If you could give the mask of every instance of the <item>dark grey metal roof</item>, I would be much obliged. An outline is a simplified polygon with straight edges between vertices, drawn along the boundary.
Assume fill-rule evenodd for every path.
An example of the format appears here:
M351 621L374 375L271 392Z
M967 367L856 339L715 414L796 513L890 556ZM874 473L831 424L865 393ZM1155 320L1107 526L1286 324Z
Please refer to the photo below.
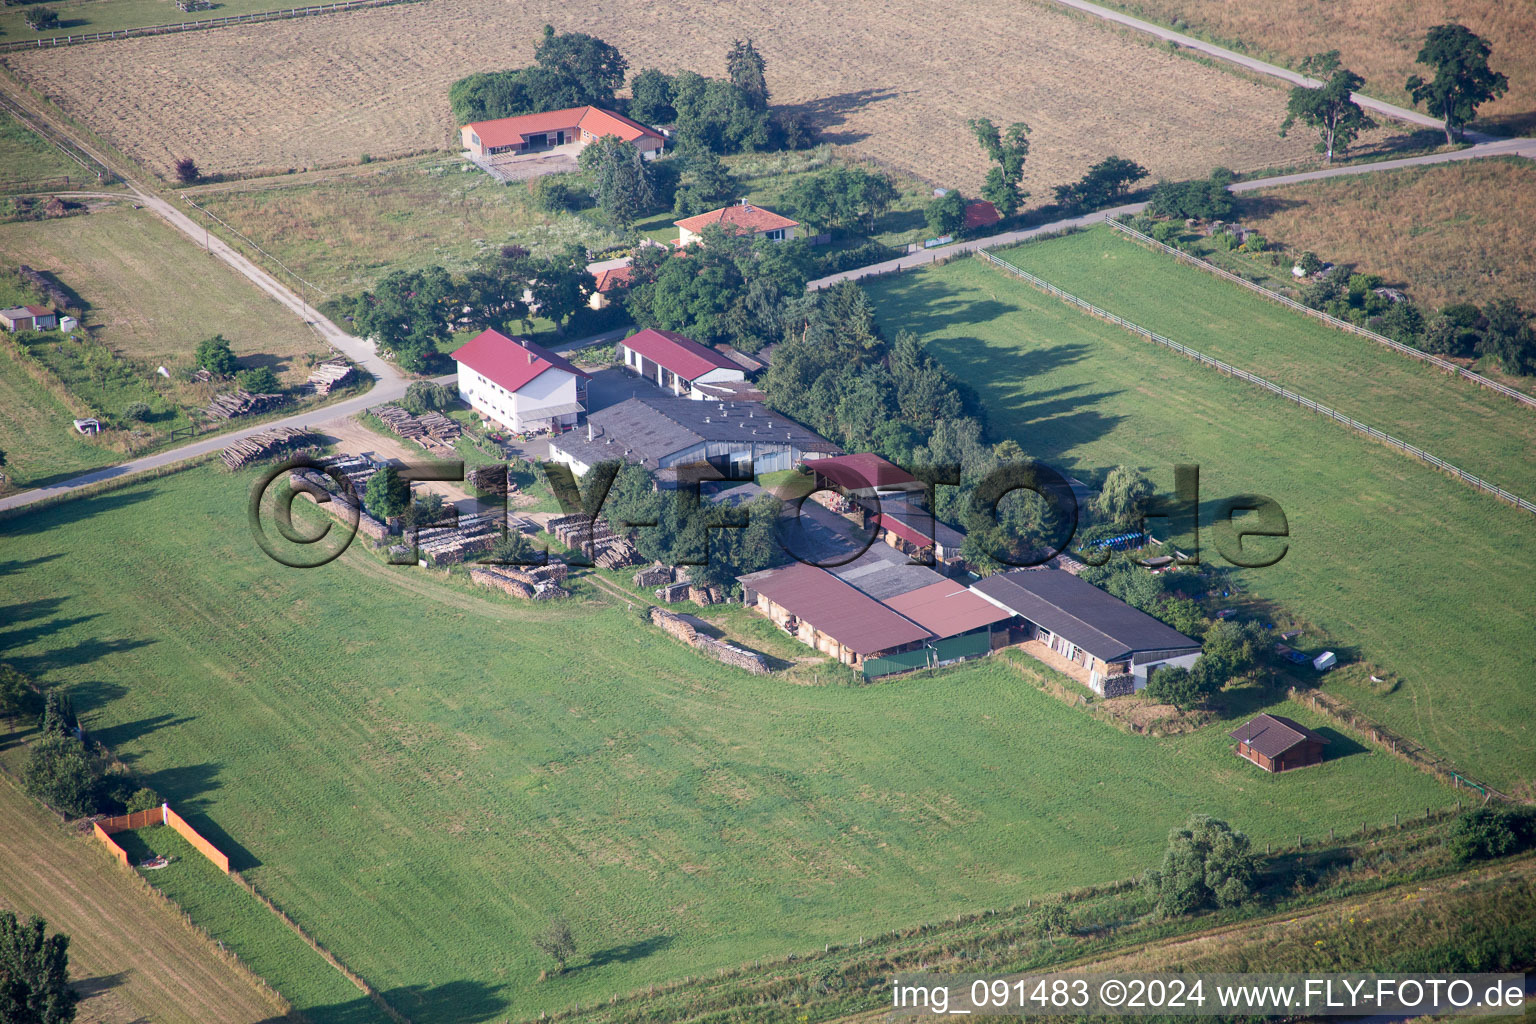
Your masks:
M973 584L972 588L993 602L1056 634L1104 661L1120 661L1139 651L1198 651L1201 644L1070 573L1054 569L1016 570L988 577Z
M654 469L667 457L705 442L774 445L790 445L803 451L836 451L836 447L811 430L755 402L703 401L660 395L639 395L588 415L592 438L588 440L586 428L579 428L552 440L549 445L588 465L607 460L622 459Z

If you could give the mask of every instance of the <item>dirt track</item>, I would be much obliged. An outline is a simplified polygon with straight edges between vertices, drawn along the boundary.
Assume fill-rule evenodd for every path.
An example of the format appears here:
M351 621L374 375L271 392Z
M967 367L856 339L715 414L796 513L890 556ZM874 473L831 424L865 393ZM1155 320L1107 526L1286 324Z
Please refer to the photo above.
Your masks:
M143 889L127 871L110 860L94 839L67 833L57 820L31 803L8 780L0 779L0 896L0 907L26 916L36 912L47 919L50 931L62 931L70 936L70 975L82 996L79 1020L123 1024L153 1021L157 1024L251 1024L279 1019L278 1006L163 901Z

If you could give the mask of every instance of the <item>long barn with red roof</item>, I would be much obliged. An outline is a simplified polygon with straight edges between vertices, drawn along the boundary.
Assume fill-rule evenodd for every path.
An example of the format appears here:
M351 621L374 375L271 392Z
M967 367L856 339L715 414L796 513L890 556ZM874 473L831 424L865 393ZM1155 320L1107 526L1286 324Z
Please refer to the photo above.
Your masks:
M721 384L745 381L745 372L739 365L717 351L675 332L653 328L640 331L620 343L620 354L625 368L640 375L677 396L705 400L719 397L699 390L698 385Z

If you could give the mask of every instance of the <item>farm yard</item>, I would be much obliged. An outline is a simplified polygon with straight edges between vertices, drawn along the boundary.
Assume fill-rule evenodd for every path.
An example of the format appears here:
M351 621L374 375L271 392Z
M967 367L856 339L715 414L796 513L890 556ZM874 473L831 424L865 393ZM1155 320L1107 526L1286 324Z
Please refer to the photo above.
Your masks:
M1529 793L1536 775L1529 752L1535 702L1528 686L1529 610L1536 598L1528 568L1536 555L1530 516L1295 406L1094 318L976 260L963 260L870 284L885 330L916 330L951 371L976 384L997 435L1015 438L1029 453L1089 481L1118 464L1143 467L1161 488L1171 487L1173 463L1198 463L1203 507L1224 496L1256 492L1274 497L1287 512L1290 531L1287 556L1271 568L1240 571L1250 608L1261 616L1293 616L1326 632L1333 649L1400 677L1397 687L1357 686L1336 675L1324 683L1372 718L1426 745L1499 788ZM1032 257L1009 252L1047 280L1077 273L1090 238L1044 242ZM1145 273L1170 294L1195 285L1172 259L1146 264ZM1432 404L1434 388L1453 389L1453 381L1425 377L1421 399ZM1171 313L1159 303L1126 311L1134 317ZM1339 334L1340 353L1352 352L1361 340ZM1245 308L1233 285L1232 310ZM1204 554L1214 558L1207 526Z
M1216 164L1244 170L1313 160L1308 141L1275 135L1286 102L1283 91L1168 52L1042 1L1021 5L993 0L967 12L965 59L933 45L954 27L947 11L912 0L896 5L809 3L776 12L771 26L742 5L687 2L659 8L630 0L582 12L579 25L570 24L570 9L547 3L474 1L454 6L426 3L290 22L223 29L201 46L186 37L153 37L3 58L12 71L155 173L166 175L174 158L191 154L206 173L242 173L328 166L448 147L452 134L447 86L462 75L526 63L542 23L592 33L619 47L635 70L651 66L719 74L731 40L753 35L764 52L775 102L800 106L825 130L827 140L931 182L975 190L984 174L985 160L963 123L970 116L1031 123L1035 148L1023 184L1038 196L1113 152L1145 164L1158 176L1201 176ZM1107 82L1115 83L1115 104L1102 102Z
M1529 225L1536 219L1536 168L1526 159L1499 159L1456 162L1277 188L1239 195L1239 219L1296 252L1311 250L1331 261L1357 264L1363 271L1378 273L1422 305L1438 306L1460 302L1485 303L1502 295L1518 299L1525 308L1536 304L1536 252L1531 245Z
M422 1023L533 1015L677 977L1091 883L1132 876L1159 858L1169 823L1197 809L1227 818L1266 844L1450 806L1455 794L1399 761L1337 736L1336 758L1303 772L1268 777L1232 755L1224 724L1166 740L1122 732L1042 692L1038 669L1002 658L870 687L800 686L724 668L652 633L634 615L587 587L568 603L519 603L413 567L387 567L357 548L320 571L282 571L254 548L243 513L250 476L202 467L10 519L0 546L7 577L7 659L50 684L67 685L86 727L132 764L146 784L222 829L242 871L411 1019ZM528 938L558 912L571 920L581 948L568 973L544 980ZM1285 712L1322 728L1305 707Z
M1139 325L1327 405L1536 502L1536 466L1527 455L1536 448L1536 410L1480 386L1459 380L1367 339L1328 326L1115 233L1106 226L1063 238L998 250L997 255L1102 308L1124 315Z
M1509 93L1480 110L1480 123L1507 133L1529 132L1536 124L1536 51L1530 46L1532 23L1529 5L1490 0L1300 0L1282 5L1254 0L1104 0L1104 4L1293 67L1308 55L1338 49L1344 64L1365 78L1367 94L1408 106L1404 83L1409 75L1425 71L1414 62L1428 28L1449 22L1461 23L1489 41L1493 50L1489 65L1508 75Z

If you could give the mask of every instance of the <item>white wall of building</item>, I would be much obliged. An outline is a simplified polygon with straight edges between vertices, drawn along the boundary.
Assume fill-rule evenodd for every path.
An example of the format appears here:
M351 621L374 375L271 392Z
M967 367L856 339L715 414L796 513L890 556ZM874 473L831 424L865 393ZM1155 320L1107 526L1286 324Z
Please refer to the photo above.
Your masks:
M576 379L574 375L559 369L546 370L516 392L509 392L472 368L460 363L458 380L460 395L480 414L516 431L528 429L538 417L539 410L555 406L576 404L577 400ZM577 414L571 413L559 417L560 426L568 426L576 422Z

